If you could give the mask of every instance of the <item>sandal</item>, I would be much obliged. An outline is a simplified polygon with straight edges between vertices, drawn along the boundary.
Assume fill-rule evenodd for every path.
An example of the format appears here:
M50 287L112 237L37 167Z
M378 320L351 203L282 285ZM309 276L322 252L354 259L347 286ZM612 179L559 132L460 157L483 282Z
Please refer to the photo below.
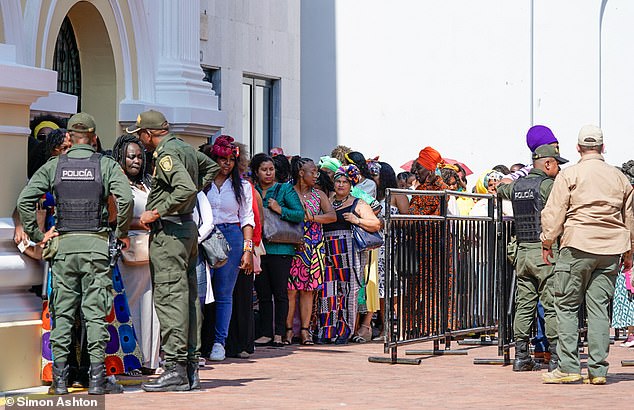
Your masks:
M362 344L367 342L366 339L361 336L357 334L358 335L353 335L351 339L350 340L351 342L356 343Z
M314 343L312 339L312 335L309 329L307 328L301 328L301 345L314 345Z
M361 324L359 327L357 334L366 341L367 341L371 340L372 336L372 330L370 326Z
M291 345L294 335L292 326L291 328L289 328L287 326L286 330L285 339L284 337L283 344L286 345Z
M276 347L282 347L286 344L284 343L286 342L282 341L281 336L275 335L275 336L272 342L271 341L271 346Z

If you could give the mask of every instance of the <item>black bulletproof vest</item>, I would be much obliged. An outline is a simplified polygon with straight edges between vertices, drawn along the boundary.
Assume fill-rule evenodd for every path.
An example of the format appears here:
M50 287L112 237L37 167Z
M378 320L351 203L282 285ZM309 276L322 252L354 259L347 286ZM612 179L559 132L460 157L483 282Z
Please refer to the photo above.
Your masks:
M514 184L512 194L512 202L516 234L518 242L540 242L539 236L541 232L541 212L544 206L543 200L540 193L540 186L543 180L548 177L542 176L534 178L527 177L518 179Z
M55 177L54 188L56 196L56 229L61 232L82 231L98 231L102 226L103 187L100 163L101 155L95 152L91 157L82 159L76 158L70 158L64 154L59 156Z

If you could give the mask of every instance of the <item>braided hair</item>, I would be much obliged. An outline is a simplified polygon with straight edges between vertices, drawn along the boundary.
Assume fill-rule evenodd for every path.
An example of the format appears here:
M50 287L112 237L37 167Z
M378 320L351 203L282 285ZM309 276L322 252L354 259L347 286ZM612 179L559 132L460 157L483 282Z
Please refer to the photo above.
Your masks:
M130 144L137 144L141 149L143 165L142 163L141 170L137 176L132 177L126 173L126 176L133 182L137 183L142 182L148 186L151 184L151 177L147 171L148 167L146 152L142 143L136 136L129 134L123 134L117 138L112 150L112 156L121 166L125 173L127 149Z
M291 173L292 181L293 185L297 185L299 183L300 177L299 173L303 166L308 163L314 163L314 161L310 158L298 156L293 156L291 160Z
M352 151L352 152L345 154L346 163L347 161L351 165L356 165L360 172L363 177L368 178L372 180L372 175L369 169L365 158L362 153L356 151Z

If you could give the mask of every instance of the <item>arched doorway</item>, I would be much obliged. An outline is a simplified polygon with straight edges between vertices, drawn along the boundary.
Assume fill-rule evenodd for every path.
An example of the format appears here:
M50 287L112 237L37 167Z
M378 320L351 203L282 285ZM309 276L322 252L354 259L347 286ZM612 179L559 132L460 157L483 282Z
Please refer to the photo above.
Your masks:
M57 37L53 61L53 70L58 71L57 86L57 91L77 96L78 97L77 108L77 112L81 111L81 68L79 52L73 28L69 18L65 17Z
M58 32L53 62L53 67L58 73L58 91L78 96L78 110L90 113L96 120L98 134L102 143L106 147L111 147L115 140L119 129L118 120L118 111L116 69L111 40L103 18L98 9L92 4L88 2L78 2L70 8Z

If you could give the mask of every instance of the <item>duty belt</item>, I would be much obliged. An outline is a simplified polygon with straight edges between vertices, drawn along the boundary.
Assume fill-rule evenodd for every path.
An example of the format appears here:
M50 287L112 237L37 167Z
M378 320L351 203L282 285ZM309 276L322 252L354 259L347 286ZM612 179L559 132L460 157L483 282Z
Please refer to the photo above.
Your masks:
M193 217L191 213L189 214L174 215L170 215L159 217L163 221L171 222L172 223L181 224L185 222L193 221Z

